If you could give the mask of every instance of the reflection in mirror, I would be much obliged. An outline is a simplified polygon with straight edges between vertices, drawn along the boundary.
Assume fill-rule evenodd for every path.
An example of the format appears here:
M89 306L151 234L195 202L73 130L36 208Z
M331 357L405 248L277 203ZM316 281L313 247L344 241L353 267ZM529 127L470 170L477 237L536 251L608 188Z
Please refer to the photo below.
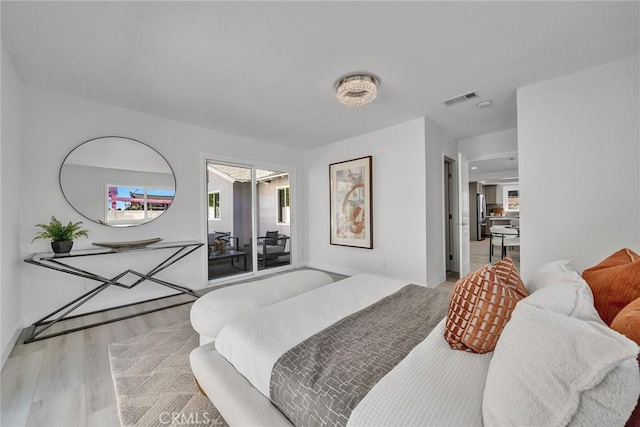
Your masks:
M145 144L132 139L120 137L102 137L87 141L74 149L65 159L60 170L60 185L65 198L80 214L93 221L106 225L123 227L143 224L157 218L169 208L175 195L175 177L169 164L158 152Z

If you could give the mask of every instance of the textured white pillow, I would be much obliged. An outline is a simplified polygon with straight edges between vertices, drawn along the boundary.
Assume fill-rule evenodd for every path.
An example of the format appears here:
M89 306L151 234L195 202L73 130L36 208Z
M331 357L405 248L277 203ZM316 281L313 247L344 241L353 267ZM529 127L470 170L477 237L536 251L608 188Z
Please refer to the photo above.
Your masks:
M528 304L544 310L548 310L560 314L588 321L597 321L603 323L594 306L594 298L591 290L587 283L579 277L578 281L560 283L556 283L549 286L543 287L523 300Z
M527 290L531 293L553 284L568 282L574 282L582 280L580 275L571 264L571 260L556 260L543 265L535 272L531 280L526 285Z
M489 366L483 398L483 423L487 426L517 425L522 426L611 425L624 425L636 405L640 391L640 374L637 361L638 345L600 322L583 320L550 310L541 309L523 299L518 304L502 333Z

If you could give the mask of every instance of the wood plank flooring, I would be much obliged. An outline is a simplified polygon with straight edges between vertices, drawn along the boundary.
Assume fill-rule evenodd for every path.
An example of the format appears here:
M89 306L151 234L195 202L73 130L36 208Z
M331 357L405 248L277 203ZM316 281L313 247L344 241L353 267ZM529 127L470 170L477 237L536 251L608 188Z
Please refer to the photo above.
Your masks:
M110 343L117 342L145 333L152 329L189 320L191 303L128 319L23 345L26 329L22 334L1 371L0 425L4 427L33 426L62 427L79 426L119 426L115 394L111 376L107 348ZM159 307L191 298L179 296L109 311L68 321L75 326ZM328 272L334 280L342 280L345 276ZM269 275L243 281L262 280ZM220 288L208 288L201 293L206 293ZM61 330L63 325L55 325L56 330Z
M487 238L481 241L472 240L470 243L470 271L472 272L476 271L489 263L489 239ZM448 272L446 282L440 285L440 287L449 287L452 289L459 277L458 272ZM519 248L508 249L508 255L512 257L517 268L520 269L520 255ZM490 263L494 263L500 260L500 248L496 247L494 250L494 255Z

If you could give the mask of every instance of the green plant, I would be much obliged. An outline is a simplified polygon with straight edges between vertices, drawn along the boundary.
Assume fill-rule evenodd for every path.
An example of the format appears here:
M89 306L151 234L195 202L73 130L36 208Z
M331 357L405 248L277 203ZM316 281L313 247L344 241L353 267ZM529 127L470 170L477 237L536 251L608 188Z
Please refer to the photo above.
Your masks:
M88 237L88 231L81 228L82 221L74 223L70 222L66 225L63 224L52 215L51 220L48 224L36 224L36 227L40 227L42 230L33 238L32 242L38 239L49 239L53 242L67 241L71 241L79 237Z

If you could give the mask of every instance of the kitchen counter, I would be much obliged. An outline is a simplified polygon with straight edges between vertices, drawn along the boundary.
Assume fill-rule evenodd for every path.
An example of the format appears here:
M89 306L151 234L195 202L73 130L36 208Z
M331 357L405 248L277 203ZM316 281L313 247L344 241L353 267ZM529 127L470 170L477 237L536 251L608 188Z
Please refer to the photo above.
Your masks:
M493 226L501 226L510 225L510 221L513 219L519 219L519 217L505 216L490 216L485 216L486 224L483 228L483 236L490 236L490 228Z

